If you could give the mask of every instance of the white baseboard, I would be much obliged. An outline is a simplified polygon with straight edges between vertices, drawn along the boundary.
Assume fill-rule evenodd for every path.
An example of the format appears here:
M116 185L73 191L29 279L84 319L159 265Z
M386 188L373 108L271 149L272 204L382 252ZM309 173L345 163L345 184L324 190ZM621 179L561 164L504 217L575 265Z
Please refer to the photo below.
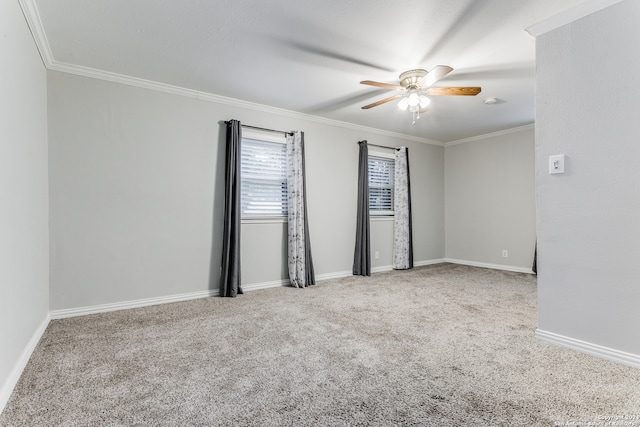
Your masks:
M78 316L101 313L126 309L137 308L160 304L184 301L219 295L219 290L206 290L195 292L150 298L112 303L68 309L52 310L50 313L52 319L59 319Z
M605 359L631 366L636 368L640 368L640 355L632 354L606 347L572 338L542 330L536 328L535 337L546 342L571 349Z
M24 349L10 373L10 374L0 389L0 414L3 411L11 396L11 395L36 347L50 322L51 318L48 313L44 320L34 333Z
M434 259L432 260L418 261L414 261L414 267L433 265L448 262L444 259ZM386 272L394 270L393 265L387 265L383 266L372 268L372 273Z
M51 319L60 319L79 316L102 313L126 309L137 308L160 304L178 302L201 298L211 297L220 295L218 289L203 291L142 299L74 308L67 309L53 310L50 313ZM243 290L249 292L255 290L284 286L289 286L289 279L282 279L271 281L247 284L242 286ZM316 276L316 281L322 281L347 277L352 275L352 271L341 271L337 272L322 274ZM418 261L413 263L416 266L422 266L448 262L446 259L436 259L434 260ZM385 272L393 270L392 265L386 265L372 268L372 273L376 273Z
M242 285L243 291L250 291L264 289L284 286L288 286L291 282L287 279L281 279L283 280L278 280L265 282L257 283ZM215 294L219 296L219 292Z
M344 271L322 274L316 276L316 280L317 282L353 276L353 270L346 270ZM393 270L393 268L391 265L373 267L371 270L372 274L377 273L389 271Z
M155 305L185 301L202 298L213 297L219 295L219 289L212 290L198 291L189 293L179 294L135 300L81 307L68 309L52 310L50 313L52 319L60 319L108 312L127 309L138 308ZM250 291L289 285L289 280L278 280L272 281L242 285L243 291Z
M448 262L446 259L442 258L441 259L437 259L422 261L418 261L414 262L414 267L425 266L439 264Z
M456 259L446 258L442 261L444 262L485 268L516 272L529 274L533 274L532 268L526 268L506 265L486 263L472 261L462 260Z
M378 273L391 271L393 270L393 266L391 265L386 265L384 266L372 267L371 269L371 273Z
M352 276L353 274L352 270L347 270L338 272L322 274L316 276L316 281L322 281L347 277ZM415 261L414 263L414 267L424 266L438 264L446 262L445 259L433 259L435 260ZM390 271L394 270L392 265L385 265L372 268L372 274L377 273Z
M335 272L316 275L316 280L317 282L329 280L342 278L352 276L353 274L352 270L344 270L346 271Z

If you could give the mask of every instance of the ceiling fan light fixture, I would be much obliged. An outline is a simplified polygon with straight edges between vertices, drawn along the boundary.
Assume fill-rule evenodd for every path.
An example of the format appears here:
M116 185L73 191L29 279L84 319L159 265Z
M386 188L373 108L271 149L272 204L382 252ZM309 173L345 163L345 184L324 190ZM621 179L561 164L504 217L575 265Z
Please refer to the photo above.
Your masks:
M411 89L407 95L401 98L398 103L398 107L403 111L417 112L422 109L424 109L430 104L431 100L424 95L419 93L417 89Z
M419 104L421 109L424 109L430 104L431 100L427 97L423 95L420 95L419 100Z
M406 96L402 98L401 99L398 103L398 108L399 108L404 111L406 111L409 105L408 98Z
M435 96L441 95L458 96L474 96L481 92L481 87L438 87L432 86L437 82L453 70L453 68L443 65L438 65L428 72L423 69L414 69L403 72L399 77L399 85L392 84L368 80L364 80L359 83L396 91L403 91L404 93L394 95L361 107L363 109L368 109L394 100L399 99L397 105L400 110L411 112L414 125L416 119L420 118L420 114L428 111L427 107L431 102L430 98L424 95Z
M412 91L408 96L407 98L408 100L408 105L412 107L418 106L420 102L420 98L416 91Z

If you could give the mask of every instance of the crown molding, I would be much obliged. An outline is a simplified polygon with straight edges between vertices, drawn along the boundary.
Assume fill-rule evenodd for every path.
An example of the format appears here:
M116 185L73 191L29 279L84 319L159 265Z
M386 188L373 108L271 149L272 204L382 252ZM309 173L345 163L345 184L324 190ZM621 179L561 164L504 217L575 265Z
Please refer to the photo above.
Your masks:
M445 143L445 147L467 143L481 140L495 137L508 134L515 133L527 130L534 129L535 125L533 123L526 125L508 129L486 134L471 137Z
M526 30L532 36L537 37L587 16L620 2L624 0L588 0L582 3L553 16L545 20L528 27Z
M248 109L334 126L422 143L439 146L444 146L444 142L384 130L332 119L306 114L284 109L222 96L149 80L87 67L59 62L54 59L34 0L19 0L24 15L46 68L50 70L88 77L161 92L188 97L205 101Z
M407 140L431 145L444 146L444 142L384 130L351 123L307 114L223 96L144 79L96 69L54 61L47 67L51 70L132 86L201 100L289 117L334 126Z
M33 0L18 0L31 33L33 37L43 62L46 68L49 68L53 61L53 57L40 17L38 10Z

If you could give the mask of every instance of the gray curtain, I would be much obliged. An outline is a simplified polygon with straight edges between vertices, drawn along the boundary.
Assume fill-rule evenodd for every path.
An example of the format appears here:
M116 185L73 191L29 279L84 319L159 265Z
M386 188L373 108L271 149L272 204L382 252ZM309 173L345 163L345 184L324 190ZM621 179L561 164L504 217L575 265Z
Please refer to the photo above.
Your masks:
M368 164L368 150L367 141L359 141L358 191L357 200L357 215L356 238L353 268L353 275L371 276L370 242L369 201Z
M311 252L308 223L306 196L306 190L304 144L304 132L296 131L286 136L287 150L287 179L288 201L288 267L291 286L302 288L315 284L315 277Z
M223 242L220 285L220 295L224 297L235 297L243 292L241 288L240 237L241 213L240 209L241 185L240 177L241 147L241 123L236 120L227 121L225 176L225 197L224 220Z
M408 269L413 268L412 218L411 207L410 177L409 170L408 147L398 147L395 152L394 200L394 254L393 269Z

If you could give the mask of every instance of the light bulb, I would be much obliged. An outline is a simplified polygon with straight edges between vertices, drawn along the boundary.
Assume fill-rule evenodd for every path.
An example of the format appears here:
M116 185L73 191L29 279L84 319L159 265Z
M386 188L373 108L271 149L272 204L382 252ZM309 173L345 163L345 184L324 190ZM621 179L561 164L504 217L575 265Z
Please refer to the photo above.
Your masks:
M421 102L417 93L413 92L408 97L408 102L409 106L416 106Z
M403 97L398 103L398 108L399 108L404 111L406 111L409 104L408 105L408 101L407 97Z
M423 95L422 94L419 98L419 102L421 110L422 109L424 109L430 104L431 100L427 97Z

